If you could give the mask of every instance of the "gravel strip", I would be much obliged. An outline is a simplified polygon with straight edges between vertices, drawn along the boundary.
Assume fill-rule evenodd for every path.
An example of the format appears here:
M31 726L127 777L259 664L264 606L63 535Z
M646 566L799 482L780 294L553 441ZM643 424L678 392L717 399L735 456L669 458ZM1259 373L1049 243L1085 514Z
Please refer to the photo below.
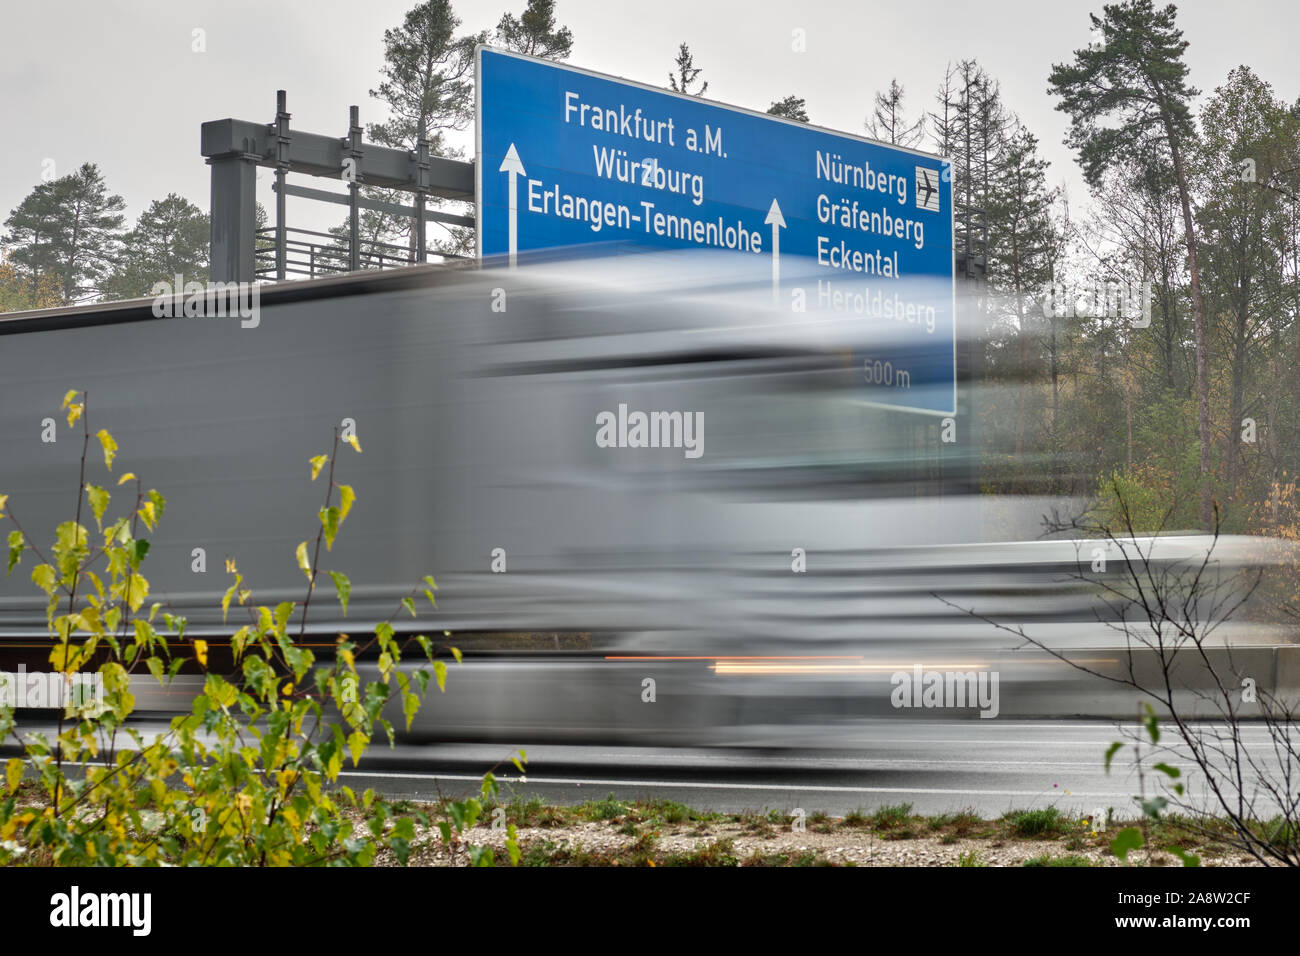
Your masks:
M977 865L997 867L1020 866L1032 858L1086 857L1094 866L1121 866L1120 861L1107 851L1108 836L1089 839L1080 849L1067 849L1065 840L959 838L945 844L939 835L889 840L870 830L838 829L831 833L778 831L755 833L738 824L687 824L638 829L638 837L620 833L617 824L592 822L565 826L520 828L517 837L527 859L531 847L536 855L550 856L564 849L560 866L577 850L599 857L615 857L629 853L646 834L656 834L650 853L656 861L675 854L694 854L725 838L734 841L727 854L743 864L753 855L785 854L795 859L811 854L831 864L865 866L959 866L964 855L973 854ZM452 858L436 829L418 828L410 865L427 866L469 865L468 854L462 849ZM1131 866L1181 866L1168 852L1140 850L1129 854ZM471 844L503 849L507 838L504 830L479 825L471 831ZM1257 865L1254 860L1230 854L1214 858L1202 853L1202 866ZM379 865L395 865L395 861L385 854ZM625 856L620 865L631 863Z

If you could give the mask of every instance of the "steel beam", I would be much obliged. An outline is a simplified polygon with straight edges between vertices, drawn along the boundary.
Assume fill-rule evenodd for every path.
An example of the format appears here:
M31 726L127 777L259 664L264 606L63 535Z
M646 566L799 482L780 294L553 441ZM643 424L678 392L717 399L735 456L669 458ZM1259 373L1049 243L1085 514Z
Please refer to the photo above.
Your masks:
M340 179L345 156L357 156L357 182L374 186L398 188L422 195L470 202L474 200L474 163L421 155L417 152L358 142L353 136L335 137L293 130L288 136L287 117L282 127L278 121L268 124L226 118L201 124L201 153L212 168L211 221L211 277L213 281L254 281L255 209L255 167L277 168L277 173L296 173ZM472 224L474 220L426 210L422 218L461 224ZM278 198L294 194L295 188L286 183ZM368 202L358 196L358 207L367 208ZM403 207L412 213L419 218L419 208Z
M275 167L276 131L273 124L263 124L231 119L224 119L201 124L201 154L208 159L236 152L255 155L259 166ZM289 171L338 179L341 174L348 144L345 138L325 136L294 130L289 147ZM357 175L368 185L403 188L414 191L416 186L410 151L366 144ZM473 162L431 156L428 193L438 197L472 202L474 198Z
M213 282L253 281L255 266L256 200L256 181L257 153L231 151L221 155L212 156L207 161L211 168L210 223L210 277Z
M285 188L286 195L348 206L350 202L350 196L309 187L287 184ZM418 213L415 207L371 199L363 196L357 199L357 205L361 208L403 217L413 217ZM471 227L476 223L475 217L444 213L438 210L425 209L424 216L426 220Z

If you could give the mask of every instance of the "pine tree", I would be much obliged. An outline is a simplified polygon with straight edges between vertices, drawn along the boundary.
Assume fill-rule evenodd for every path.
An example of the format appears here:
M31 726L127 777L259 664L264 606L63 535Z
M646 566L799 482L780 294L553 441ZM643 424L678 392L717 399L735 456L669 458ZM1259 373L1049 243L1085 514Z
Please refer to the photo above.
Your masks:
M708 87L708 81L698 81L702 84L698 90L690 90L691 85L695 83L702 69L694 67L693 56L687 44L683 42L680 46L675 62L676 74L669 73L670 87L675 92L698 96L703 96Z
M10 229L0 240L4 244L18 247L10 255L10 266L26 277L32 286L42 277L55 277L61 272L56 242L59 230L59 210L54 181L45 181L34 188L10 214L4 225Z
M772 103L766 112L771 115L779 116L805 123L810 122L806 109L806 100L790 95Z
M457 155L443 143L446 131L462 128L472 120L474 106L473 85L474 47L488 38L486 33L457 36L462 21L452 11L451 0L426 0L406 13L402 25L384 32L385 59L380 86L369 93L388 106L389 119L369 126L369 138L380 144L414 151L421 137L427 140L432 154L446 156ZM371 224L390 231L375 239L391 241L405 240L412 259L418 244L412 221L402 218L372 219ZM409 193L366 186L361 192L368 198L398 204L410 201Z
M528 0L527 6L519 19L508 13L503 15L496 29L495 40L498 45L520 53L556 60L566 59L570 54L573 41L572 32L566 27L557 27L555 21L555 0Z
M441 147L444 131L463 128L473 119L473 51L476 43L486 41L486 34L457 37L461 21L453 12L450 0L426 0L407 13L400 27L386 30L384 34L385 61L381 71L382 83L369 93L388 107L389 120L369 126L369 136L375 142L395 148L414 149L420 137L427 139L435 152Z
M11 260L35 283L47 275L56 278L63 302L68 304L96 294L115 256L123 220L124 201L117 195L110 195L97 166L87 162L74 173L35 187L4 222L9 231L0 241L12 247Z
M1052 277L1055 238L1051 220L1051 210L1057 198L1057 191L1047 185L1048 162L1038 153L1038 140L1024 127L1018 126L1000 150L996 167L991 170L988 196L990 240L988 255L990 282L1014 296L1017 324L1023 331L1029 302Z
M163 199L154 201L138 219L134 228L123 237L122 248L104 285L106 298L123 299L148 295L153 285L160 281L172 282L177 274L186 281L206 282L209 274L209 216L178 194L172 193Z

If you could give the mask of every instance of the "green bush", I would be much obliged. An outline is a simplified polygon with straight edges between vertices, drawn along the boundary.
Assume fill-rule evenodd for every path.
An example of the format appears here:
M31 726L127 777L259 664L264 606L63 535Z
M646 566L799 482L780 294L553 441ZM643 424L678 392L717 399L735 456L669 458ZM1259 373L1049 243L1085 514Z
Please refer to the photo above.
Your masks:
M1018 811L1008 814L1007 818L1015 834L1022 837L1029 837L1062 832L1067 822L1056 807L1046 807L1035 810Z
M224 675L208 668L208 641L187 635L187 621L157 602L149 604L150 585L143 573L151 535L165 515L166 499L131 473L121 475L114 487L128 486L121 515L108 516L114 494L87 475L91 434L86 394L73 390L62 402L70 428L82 422L83 452L74 520L60 523L47 550L27 534L9 507L8 574L31 552L37 562L30 577L46 596L51 667L67 681L93 667L104 693L67 702L54 740L18 733L12 707L0 707L0 736L17 739L23 752L5 765L6 798L0 805L0 864L111 865L369 865L384 851L404 863L410 858L416 823L436 826L447 844L477 864L491 865L493 854L465 839L484 809L478 798L446 803L440 817L402 816L372 790L358 794L338 780L346 759L357 765L380 731L393 743L395 730L383 714L390 700L400 705L408 729L431 681L445 689L447 655L459 662L457 648L437 646L423 635L399 639L390 617L359 642L341 635L330 660L319 661L304 641L308 608L320 577L327 574L346 616L351 586L345 573L320 568L357 498L352 487L334 480L341 443L362 451L355 434L335 431L332 451L309 460L311 482L326 474L328 486L311 552L305 539L294 552L305 579L305 598L273 607L248 605L252 593L232 559L225 564L232 581L221 602L223 618L234 608L246 608L247 621L229 636L235 671ZM135 706L130 677L145 674L166 685L188 661L205 676L189 713L173 718L166 733L147 741L127 722ZM415 599L423 594L436 609L434 578L426 576L393 611L417 615ZM377 650L380 680L363 683L356 667L357 656ZM109 479L119 449L111 433L94 432ZM38 781L39 800L19 799L23 777ZM497 783L489 772L480 787L484 800L495 798ZM506 848L515 863L520 851L511 825ZM398 665L415 651L421 666L409 673ZM87 508L96 525L93 533L82 520ZM6 517L7 495L0 494L0 518ZM301 606L296 635L290 621Z

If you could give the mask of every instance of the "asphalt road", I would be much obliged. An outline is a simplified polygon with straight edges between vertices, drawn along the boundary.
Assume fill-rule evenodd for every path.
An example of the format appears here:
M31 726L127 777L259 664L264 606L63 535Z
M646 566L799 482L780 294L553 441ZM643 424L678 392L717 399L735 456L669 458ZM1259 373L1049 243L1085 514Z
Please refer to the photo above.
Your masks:
M510 763L507 747L486 745L437 745L382 748L358 768L346 772L348 783L411 799L473 793L483 772L493 766L505 793L568 804L614 795L622 800L674 800L703 810L730 811L800 808L840 815L856 808L873 809L885 804L912 803L915 812L927 814L969 809L989 817L1014 809L1055 805L1063 810L1089 813L1108 806L1128 816L1140 787L1129 748L1117 755L1108 776L1103 767L1105 750L1124 735L1115 722L972 721L905 724L895 721L865 722L849 749L832 751L794 747L770 751L625 747L527 746L527 774L523 781ZM1263 728L1248 728L1248 738L1260 746L1266 741ZM1162 758L1178 766L1176 753L1164 752Z
M528 745L525 777L511 765L509 745L481 744L377 745L358 767L344 770L343 781L355 789L372 788L393 798L420 800L474 795L484 772L493 769L505 796L568 804L614 796L623 800L673 800L700 809L727 812L801 809L840 815L857 808L871 810L886 804L911 803L914 811L926 815L968 809L990 818L1010 810L1051 806L1085 815L1106 807L1125 817L1136 814L1134 799L1141 787L1129 746L1115 756L1109 775L1104 768L1104 753L1112 742L1130 738L1134 728L1111 721L862 721L846 736L844 750L788 746L776 750ZM1147 796L1154 794L1150 764L1162 760L1181 769L1190 794L1201 796L1206 788L1179 747L1154 749L1144 743ZM1259 760L1270 752L1265 728L1247 724L1242 737ZM164 722L147 722L139 726L146 735L166 729ZM25 731L54 729L28 724ZM1167 729L1162 744L1173 740Z
M1106 748L1122 736L1114 722L995 721L933 722L900 726L900 721L867 722L852 750L792 749L769 750L578 747L528 747L525 780L512 768L509 749L490 745L433 745L386 750L346 773L348 786L362 786L409 799L473 793L483 772L500 763L495 773L505 792L565 805L613 794L623 800L668 800L719 812L800 808L839 816L856 808L873 809L884 804L910 803L918 814L970 809L985 816L1051 804L1085 813L1107 806L1127 811L1139 786L1131 761L1118 755L1108 776L1102 765Z

